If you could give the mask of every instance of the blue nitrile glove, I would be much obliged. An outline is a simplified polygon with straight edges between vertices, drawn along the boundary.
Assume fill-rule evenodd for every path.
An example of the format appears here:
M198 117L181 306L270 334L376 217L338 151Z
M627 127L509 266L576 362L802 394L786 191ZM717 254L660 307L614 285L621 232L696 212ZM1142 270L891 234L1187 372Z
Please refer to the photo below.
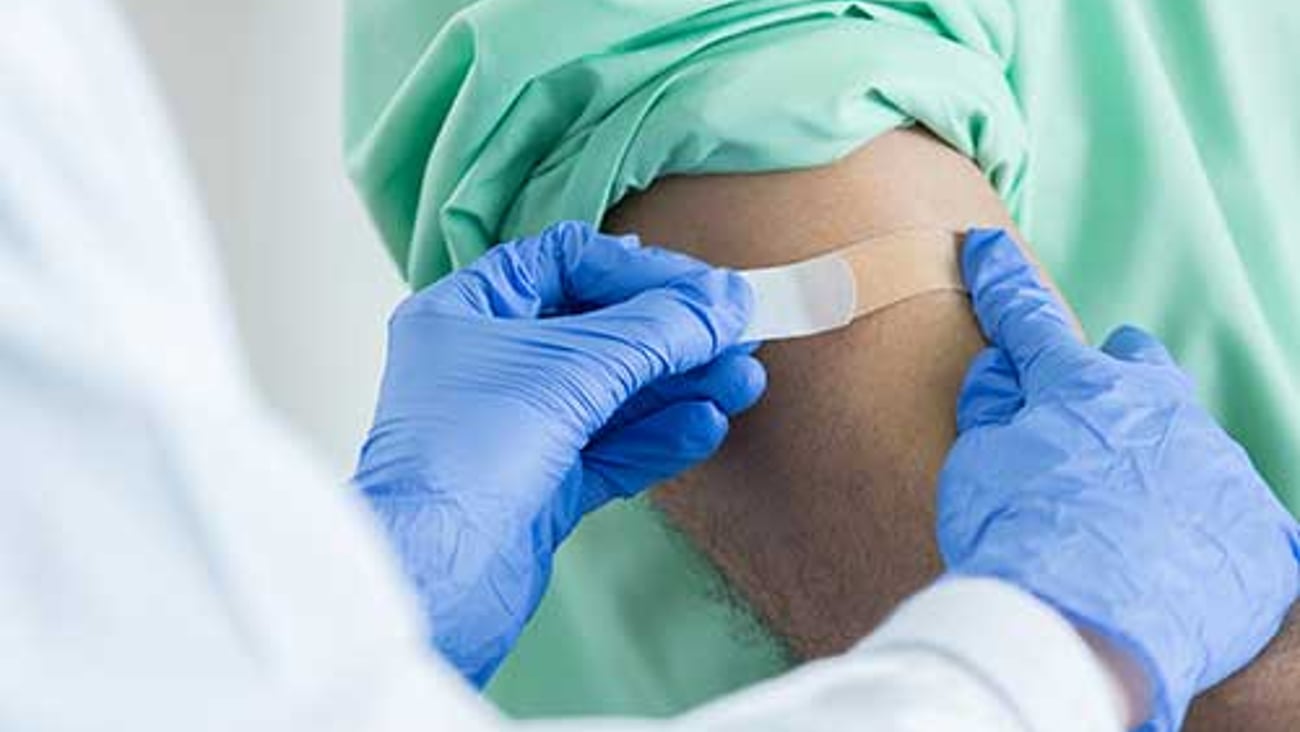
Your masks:
M750 288L738 275L665 250L639 246L634 238L605 236L580 223L561 223L535 237L500 244L473 264L402 302L391 319L388 358L373 429L363 449L355 480L381 519L419 593L438 649L474 683L483 685L499 665L537 605L549 577L553 552L582 516L614 498L630 496L709 457L727 433L729 417L755 403L765 386L765 371L746 349L735 346L752 309Z
M1081 344L1062 305L1042 284L1015 244L1000 231L974 231L968 236L962 263L978 319L992 346L976 358L957 405L959 436L940 477L938 530L941 552L952 573L1002 577L1044 599L1080 626L1096 631L1139 661L1152 684L1152 718L1143 729L1166 731L1178 729L1192 696L1247 664L1274 636L1300 585L1300 540L1295 521L1270 492L1244 452L1195 401L1191 382L1156 339L1130 326L1114 331L1099 351Z

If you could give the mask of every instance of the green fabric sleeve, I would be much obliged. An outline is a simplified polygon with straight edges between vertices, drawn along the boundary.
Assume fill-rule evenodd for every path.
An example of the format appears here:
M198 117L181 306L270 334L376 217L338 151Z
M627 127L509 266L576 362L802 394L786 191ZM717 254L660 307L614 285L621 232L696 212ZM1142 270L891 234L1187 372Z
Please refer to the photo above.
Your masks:
M464 6L406 0L352 1L349 16L348 158L350 170L391 252L413 286L421 286L472 260L493 243L538 230L558 218L598 222L606 209L626 194L670 173L763 171L826 164L885 130L919 120L981 165L1007 201L1015 206L1025 165L1025 131L1005 74L1015 44L1011 14L1002 0L909 2L653 0L586 0L561 4L528 0L488 0Z

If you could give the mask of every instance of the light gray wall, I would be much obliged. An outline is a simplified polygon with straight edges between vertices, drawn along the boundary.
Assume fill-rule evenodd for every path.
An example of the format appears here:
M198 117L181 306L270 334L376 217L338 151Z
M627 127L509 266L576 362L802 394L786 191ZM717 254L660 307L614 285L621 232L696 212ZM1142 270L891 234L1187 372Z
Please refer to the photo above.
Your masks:
M119 0L145 47L188 151L221 247L227 282L254 375L270 402L314 440L341 476L350 469L370 418L381 363L384 320L404 290L346 182L340 149L341 10L339 0Z

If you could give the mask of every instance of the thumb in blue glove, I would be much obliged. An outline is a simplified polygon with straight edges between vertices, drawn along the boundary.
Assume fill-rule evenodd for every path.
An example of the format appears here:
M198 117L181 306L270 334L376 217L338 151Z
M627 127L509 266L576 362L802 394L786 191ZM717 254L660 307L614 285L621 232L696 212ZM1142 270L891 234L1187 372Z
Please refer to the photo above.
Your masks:
M962 263L978 319L992 346L975 359L958 402L959 437L939 478L939 547L951 572L1003 578L1045 599L1077 624L1129 653L1147 673L1152 689L1150 730L1177 730L1193 695L1249 663L1276 633L1300 586L1300 537L1294 519L1279 504L1245 453L1195 401L1191 382L1156 338L1130 326L1114 331L1099 351L1081 343L1062 304L1046 289L1014 243L1001 231L974 231L968 236Z
M603 236L582 223L561 223L534 237L501 244L470 266L404 301L391 319L388 359L373 429L363 450L355 480L379 515L421 597L437 647L475 684L487 682L537 605L549 577L553 552L583 516L614 498L628 497L707 458L721 445L731 417L755 403L766 384L762 366L735 342L749 318L752 296L742 278L679 254L639 246L634 238Z

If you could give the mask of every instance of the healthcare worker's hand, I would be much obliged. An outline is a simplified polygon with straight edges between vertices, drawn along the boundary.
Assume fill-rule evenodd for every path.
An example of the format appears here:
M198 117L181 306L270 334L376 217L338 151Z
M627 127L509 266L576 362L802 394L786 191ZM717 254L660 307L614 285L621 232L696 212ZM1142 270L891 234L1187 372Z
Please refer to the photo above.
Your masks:
M941 551L952 573L1002 577L1046 600L1082 628L1094 632L1133 656L1151 681L1153 718L1146 729L1172 731L1179 726L1192 696L1250 662L1275 634L1300 585L1300 541L1295 521L1273 496L1245 453L1194 400L1192 383L1156 339L1130 326L1114 331L1099 351L1080 343L1060 302L1043 286L1015 244L999 231L976 231L968 237L962 263L978 318L992 346L977 358L962 390L958 410L959 437L940 477L938 533Z
M735 343L750 316L752 295L747 284L735 274L665 250L639 246L634 238L603 236L582 223L559 223L536 237L500 244L473 264L402 302L391 319L388 358L374 426L361 455L356 481L383 522L421 596L437 646L473 683L485 684L538 604L549 577L553 552L583 515L613 499L632 495L709 457L719 446L728 430L728 418L756 402L766 383L762 366Z

